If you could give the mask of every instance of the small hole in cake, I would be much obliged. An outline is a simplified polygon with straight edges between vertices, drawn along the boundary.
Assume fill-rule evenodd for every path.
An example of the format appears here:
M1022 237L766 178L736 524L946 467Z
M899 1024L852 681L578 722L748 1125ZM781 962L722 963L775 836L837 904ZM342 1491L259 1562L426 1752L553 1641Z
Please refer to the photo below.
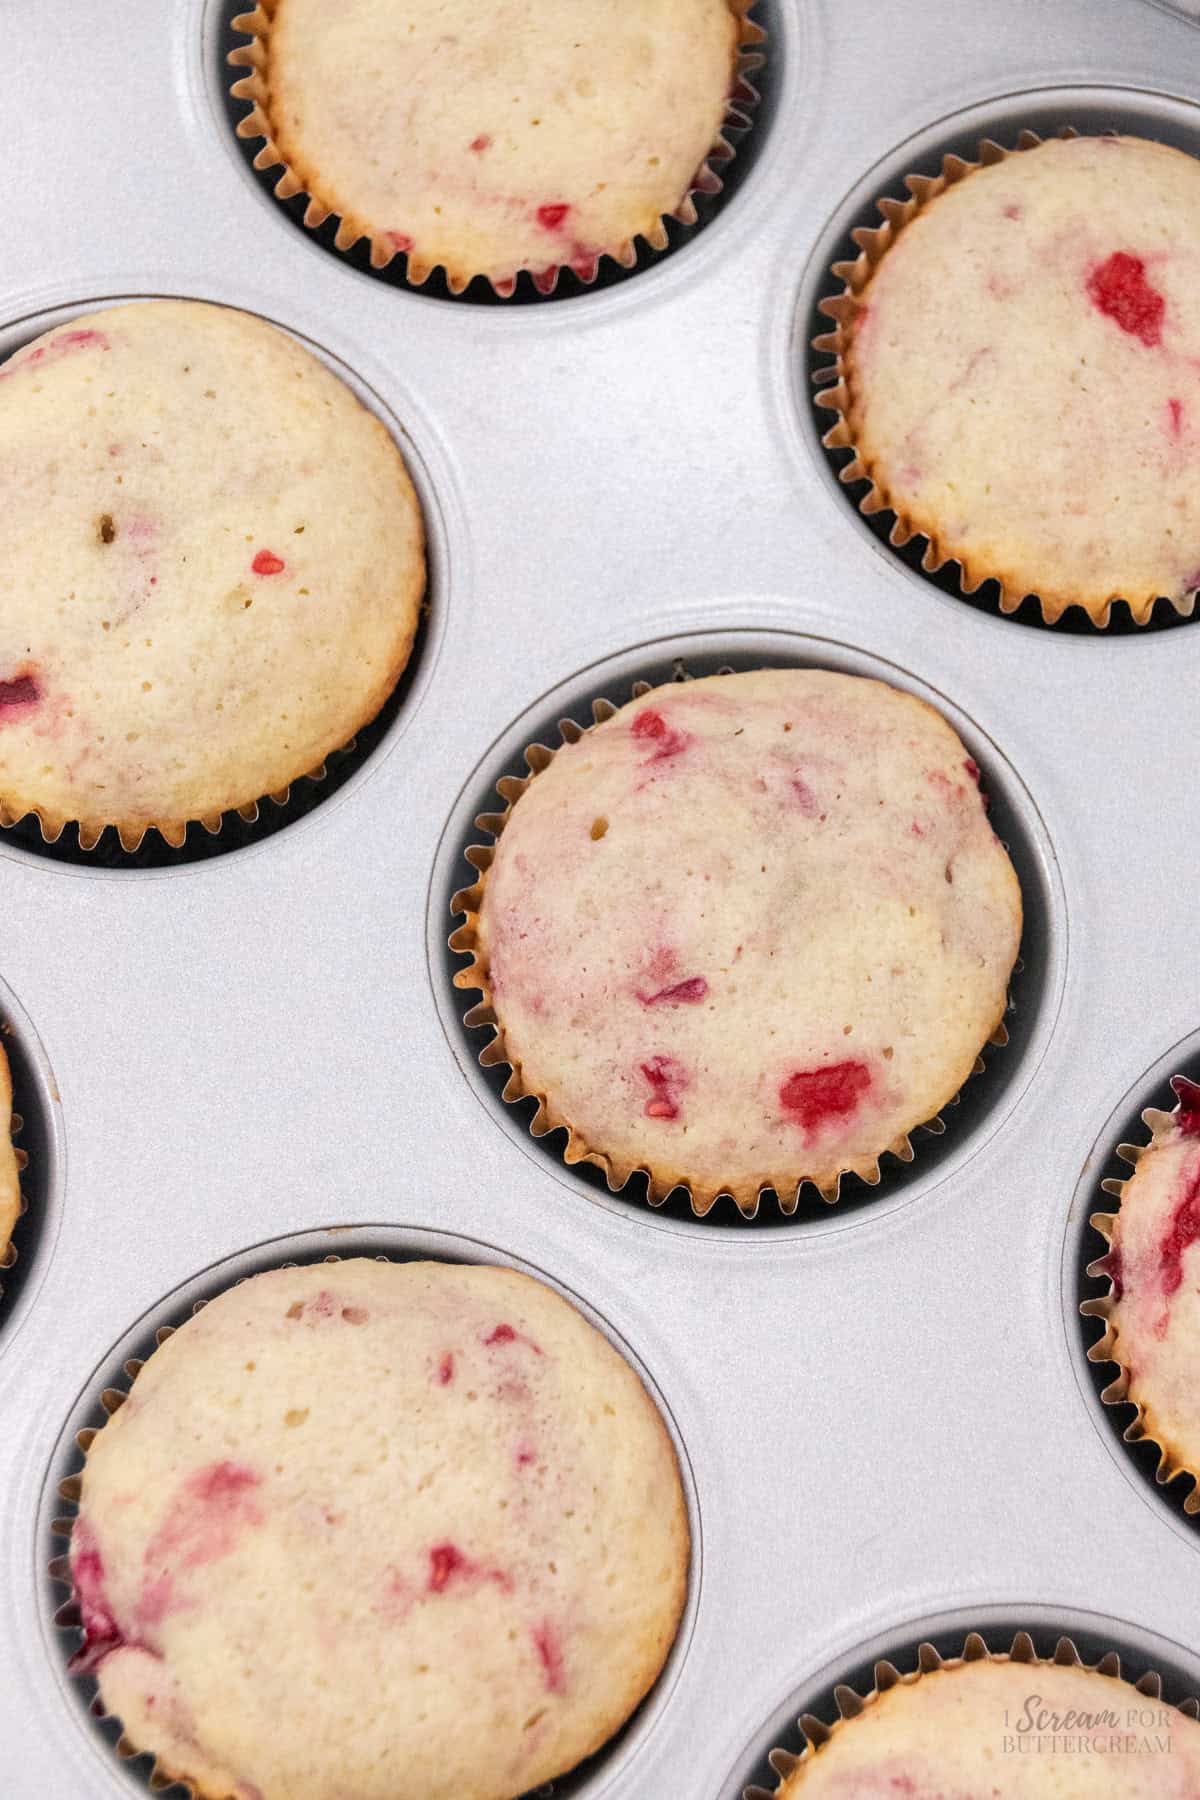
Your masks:
M608 828L608 820L603 817L598 817L592 823L590 833L592 840L597 841L601 839L606 835Z
M105 513L100 516L97 527L97 535L100 542L105 545L111 544L115 540L116 534L116 527L111 514Z

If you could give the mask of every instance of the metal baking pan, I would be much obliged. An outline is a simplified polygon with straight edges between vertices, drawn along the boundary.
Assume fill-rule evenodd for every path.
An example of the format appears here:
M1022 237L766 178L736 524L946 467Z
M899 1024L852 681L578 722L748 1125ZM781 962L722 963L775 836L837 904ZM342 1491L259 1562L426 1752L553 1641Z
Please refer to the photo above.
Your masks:
M573 1800L729 1800L768 1776L765 1752L875 1656L1023 1627L1162 1671L1169 1693L1200 1693L1197 1529L1101 1406L1081 1302L1116 1143L1199 1052L1191 890L1200 803L1180 757L1200 675L1200 628L1188 620L1099 634L1004 618L923 575L860 518L820 443L807 348L830 263L907 171L1022 128L1134 129L1200 151L1200 28L1179 9L1144 0L1010 0L1000 9L936 0L762 0L756 15L771 35L758 117L711 217L630 277L531 303L478 305L375 278L301 228L251 170L227 97L228 0L134 0L86 19L70 0L7 10L0 93L6 184L0 219L0 356L64 315L131 295L178 294L249 308L310 342L399 433L432 528L431 612L401 701L331 781L268 829L177 856L91 856L17 832L0 836L0 1019L13 1062L30 1201L0 1311L0 1791L7 1800L116 1800L147 1791L145 1758L123 1763L65 1667L73 1636L53 1623L65 1594L48 1573L77 1431L130 1351L225 1281L269 1262L360 1249L515 1261L574 1295L652 1381L682 1453L697 1551L687 1622L662 1682L616 1743L555 1789ZM881 674L934 699L980 761L1024 886L1028 918L1010 1034L910 1166L789 1219L651 1208L566 1165L480 1069L446 943L473 823L528 742L638 682L788 660Z

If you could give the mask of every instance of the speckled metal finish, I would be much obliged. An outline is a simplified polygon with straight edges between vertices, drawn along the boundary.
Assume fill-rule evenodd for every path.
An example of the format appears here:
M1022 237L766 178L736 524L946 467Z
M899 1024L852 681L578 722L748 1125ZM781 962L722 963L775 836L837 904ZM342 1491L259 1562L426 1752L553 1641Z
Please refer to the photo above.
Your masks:
M586 1800L735 1800L788 1718L878 1652L971 1627L1072 1631L1200 1693L1200 1541L1173 1493L1157 1491L1099 1403L1077 1310L1115 1141L1198 1050L1193 851L1200 813L1186 756L1200 679L1200 624L1104 634L1038 628L954 596L907 565L854 512L819 444L804 350L829 263L877 194L980 137L1067 126L1143 130L1200 151L1200 28L1151 1L772 0L757 10L772 35L766 99L729 201L671 254L611 288L525 305L471 305L373 280L299 229L251 176L224 104L223 3L43 0L1 8L0 356L65 314L125 296L174 293L248 307L306 339L402 430L432 526L433 605L416 671L381 741L337 789L265 840L178 867L114 870L0 836L0 991L29 1154L28 1200L0 1318L0 1787L6 1800L113 1800L146 1791L145 1762L121 1763L66 1670L48 1564L58 1481L77 1465L73 1436L124 1359L201 1295L269 1261L354 1249L514 1260L574 1294L651 1378L684 1453L699 1557L687 1625L663 1684L620 1742L556 1790ZM1007 1048L877 1191L750 1222L611 1195L503 1108L451 984L449 895L471 875L460 854L526 744L640 680L789 659L888 675L944 707L980 762L1025 885L1029 926Z

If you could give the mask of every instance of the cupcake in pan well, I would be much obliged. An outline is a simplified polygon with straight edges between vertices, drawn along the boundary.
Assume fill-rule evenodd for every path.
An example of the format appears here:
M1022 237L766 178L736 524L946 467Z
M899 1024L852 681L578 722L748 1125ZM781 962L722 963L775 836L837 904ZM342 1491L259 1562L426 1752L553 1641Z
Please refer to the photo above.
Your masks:
M0 1272L9 1265L13 1254L12 1235L23 1208L19 1177L20 1164L12 1139L13 1120L11 1075L4 1049L0 1045Z
M139 1372L130 1395L88 1445L69 1566L85 1640L73 1668L96 1676L101 1706L120 1719L129 1746L155 1754L158 1776L185 1779L210 1800L513 1800L577 1764L619 1729L658 1675L675 1635L686 1595L689 1553L686 1513L674 1451L661 1417L632 1368L574 1308L542 1284L508 1269L353 1260L262 1273L223 1293L167 1339Z
M1108 1404L1133 1404L1138 1414L1124 1435L1132 1442L1147 1438L1161 1450L1158 1480L1165 1482L1183 1474L1200 1484L1200 1390L1195 1373L1200 1335L1200 1087L1179 1076L1172 1083L1179 1102L1173 1112L1146 1112L1153 1138L1146 1147L1124 1146L1122 1152L1136 1161L1131 1179L1104 1184L1121 1200L1117 1215L1095 1214L1090 1222L1110 1240L1110 1249L1088 1272L1109 1277L1110 1295L1084 1303L1083 1312L1107 1321L1104 1337L1089 1351L1090 1360L1117 1362L1121 1371L1102 1396ZM1183 1501L1186 1512L1200 1513L1200 1487L1194 1485Z
M1118 599L1144 624L1160 595L1190 614L1200 578L1200 161L1176 149L1131 137L1072 137L1041 143L1028 134L1016 155L984 143L979 166L947 157L940 178L909 177L912 199L879 202L886 224L856 233L859 260L834 266L846 289L821 307L838 323L815 347L834 353L833 383L817 400L840 415L824 442L856 453L841 479L871 481L863 511L894 510L893 543L924 535L927 569L956 560L966 592L995 579L1007 612L1034 593L1048 622L1075 605L1103 626Z
M662 249L667 216L695 223L692 193L721 187L708 164L731 156L722 125L747 122L730 108L745 61L739 51L763 35L746 17L751 0L597 0L458 0L452 5L397 6L393 0L358 0L348 11L317 0L268 0L233 23L255 40L230 60L251 70L232 90L254 104L238 133L268 140L255 166L285 165L277 194L312 196L304 220L315 227L337 214L339 249L369 237L374 267L405 255L408 280L420 283L438 266L457 293L479 274L506 295L524 270L547 292L564 266L590 281L603 255L632 266L638 238Z
M0 820L36 813L48 839L74 821L87 848L110 823L132 849L151 826L178 845L192 819L216 829L224 811L247 808L321 766L381 709L409 658L424 593L423 529L419 505L399 451L382 425L338 378L287 334L247 314L197 302L157 301L99 311L51 331L0 364L0 488L7 539L0 570Z
M473 852L482 879L453 902L468 918L450 942L475 958L454 980L486 996L468 1021L496 1025L484 1061L512 1064L506 1099L535 1094L541 1105L532 1129L567 1128L567 1159L597 1162L617 1187L636 1169L647 1171L652 1200L684 1185L698 1213L726 1192L750 1215L767 1187L790 1212L806 1179L833 1200L844 1172L875 1181L883 1152L912 1156L907 1135L953 1099L1001 1024L1022 925L1016 874L988 822L976 766L948 722L920 700L876 681L817 670L783 669L699 679L649 691L555 753L529 751L530 781L500 784L511 810L480 822L499 834L495 849Z
M931 1645L922 1645L919 1668L903 1677L889 1662L876 1665L876 1687L865 1699L846 1686L836 1692L842 1716L830 1726L807 1715L800 1721L810 1743L800 1758L779 1750L771 1756L782 1783L771 1790L749 1789L747 1800L966 1800L1098 1800L1181 1800L1200 1792L1200 1731L1194 1699L1177 1708L1161 1701L1161 1680L1152 1673L1135 1683L1121 1679L1119 1658L1112 1653L1094 1667L1084 1666L1069 1639L1061 1639L1053 1660L1039 1660L1027 1635L1019 1633L1008 1656L991 1654L977 1633L968 1637L962 1657L943 1662Z

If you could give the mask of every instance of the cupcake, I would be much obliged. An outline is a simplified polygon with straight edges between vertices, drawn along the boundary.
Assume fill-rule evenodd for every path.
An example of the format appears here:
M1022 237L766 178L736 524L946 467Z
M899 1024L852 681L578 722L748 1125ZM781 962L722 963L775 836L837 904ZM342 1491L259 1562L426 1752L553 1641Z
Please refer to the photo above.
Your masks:
M1035 142L1015 155L982 145L983 167L947 158L941 178L910 178L912 200L880 202L887 224L855 235L863 250L857 262L835 267L848 286L822 308L839 323L816 347L834 351L836 381L817 401L841 414L825 443L856 452L841 478L872 483L863 511L890 509L898 516L893 542L927 538L926 568L956 560L968 593L989 579L999 582L1005 611L1033 593L1050 622L1074 605L1104 626L1117 599L1143 624L1161 595L1189 614L1200 586L1200 491L1193 472L1200 449L1200 403L1194 374L1200 347L1200 160L1172 148L1132 137L1104 136Z
M4 1050L0 1046L0 1270L10 1266L13 1259L12 1235L22 1209L19 1173L20 1166L12 1139L14 1121L12 1106L13 1097L9 1065Z
M120 1719L128 1745L155 1756L157 1777L186 1780L211 1800L465 1800L510 1800L576 1765L621 1726L658 1675L677 1630L688 1582L688 1526L675 1455L661 1417L631 1367L575 1309L539 1282L502 1268L356 1260L264 1272L221 1294L166 1340L141 1369L130 1395L88 1445L69 1566L85 1640L72 1669L97 1678L100 1706Z
M1137 1167L1130 1181L1113 1184L1121 1202L1117 1215L1095 1215L1091 1223L1111 1240L1108 1253L1091 1266L1090 1273L1109 1276L1110 1296L1084 1304L1085 1313L1108 1320L1105 1335L1089 1353L1093 1361L1116 1361L1122 1372L1103 1394L1106 1402L1133 1404L1138 1416L1125 1434L1132 1442L1146 1437L1161 1449L1160 1482L1184 1473L1200 1483L1200 1394L1197 1390L1194 1357L1200 1334L1200 1087L1178 1076L1171 1082L1180 1103L1172 1113L1147 1113L1154 1134L1150 1146L1134 1152ZM1183 1503L1188 1512L1200 1512L1200 1489L1193 1487Z
M849 1687L838 1690L843 1715L831 1728L805 1718L811 1746L800 1759L776 1751L774 1759L783 1778L773 1800L889 1800L894 1796L952 1800L976 1795L994 1800L1163 1800L1200 1793L1200 1727L1191 1702L1187 1711L1162 1703L1159 1679L1151 1675L1136 1685L1121 1679L1115 1655L1093 1668L1082 1666L1070 1641L1061 1640L1054 1662L1039 1661L1023 1633L1014 1643L1011 1657L991 1657L979 1636L969 1637L963 1658L944 1663L925 1645L921 1670L902 1678L889 1663L877 1665L877 1687L863 1702Z
M498 1036L483 1057L513 1066L506 1098L536 1094L541 1106L532 1129L567 1128L567 1160L597 1162L617 1187L636 1169L647 1172L652 1199L684 1185L700 1213L726 1192L750 1215L767 1187L790 1212L806 1179L832 1200L847 1171L874 1182L881 1153L911 1156L907 1135L952 1100L1001 1026L1021 931L1021 897L1012 865L989 825L977 767L948 723L920 700L875 681L810 669L778 669L700 679L647 692L554 754L530 752L535 774L500 820L495 850L472 853L483 879L454 899L468 922L450 941L475 959L455 980L486 995L469 1022L494 1022Z
M163 301L120 306L56 328L0 364L0 466L8 472L7 541L0 581L0 822L35 812L48 839L74 821L87 848L110 823L132 849L150 826L178 845L192 819L217 830L223 811L246 808L316 769L378 713L409 659L425 586L422 520L402 458L387 432L340 380L289 336L252 316L210 304Z
M229 59L252 70L232 90L255 103L238 132L268 139L256 166L285 165L276 193L312 196L304 220L314 227L336 213L339 249L369 237L374 267L404 253L409 281L420 283L438 266L456 293L479 274L507 295L525 270L548 292L562 266L591 281L604 255L632 266L639 236L657 249L666 246L665 217L695 222L691 191L720 188L707 163L733 154L722 132L739 84L739 47L763 36L745 17L752 0L593 0L590 5L500 7L477 0L445 9L398 8L388 0L358 0L351 28L321 0L277 0L233 22L256 41Z

